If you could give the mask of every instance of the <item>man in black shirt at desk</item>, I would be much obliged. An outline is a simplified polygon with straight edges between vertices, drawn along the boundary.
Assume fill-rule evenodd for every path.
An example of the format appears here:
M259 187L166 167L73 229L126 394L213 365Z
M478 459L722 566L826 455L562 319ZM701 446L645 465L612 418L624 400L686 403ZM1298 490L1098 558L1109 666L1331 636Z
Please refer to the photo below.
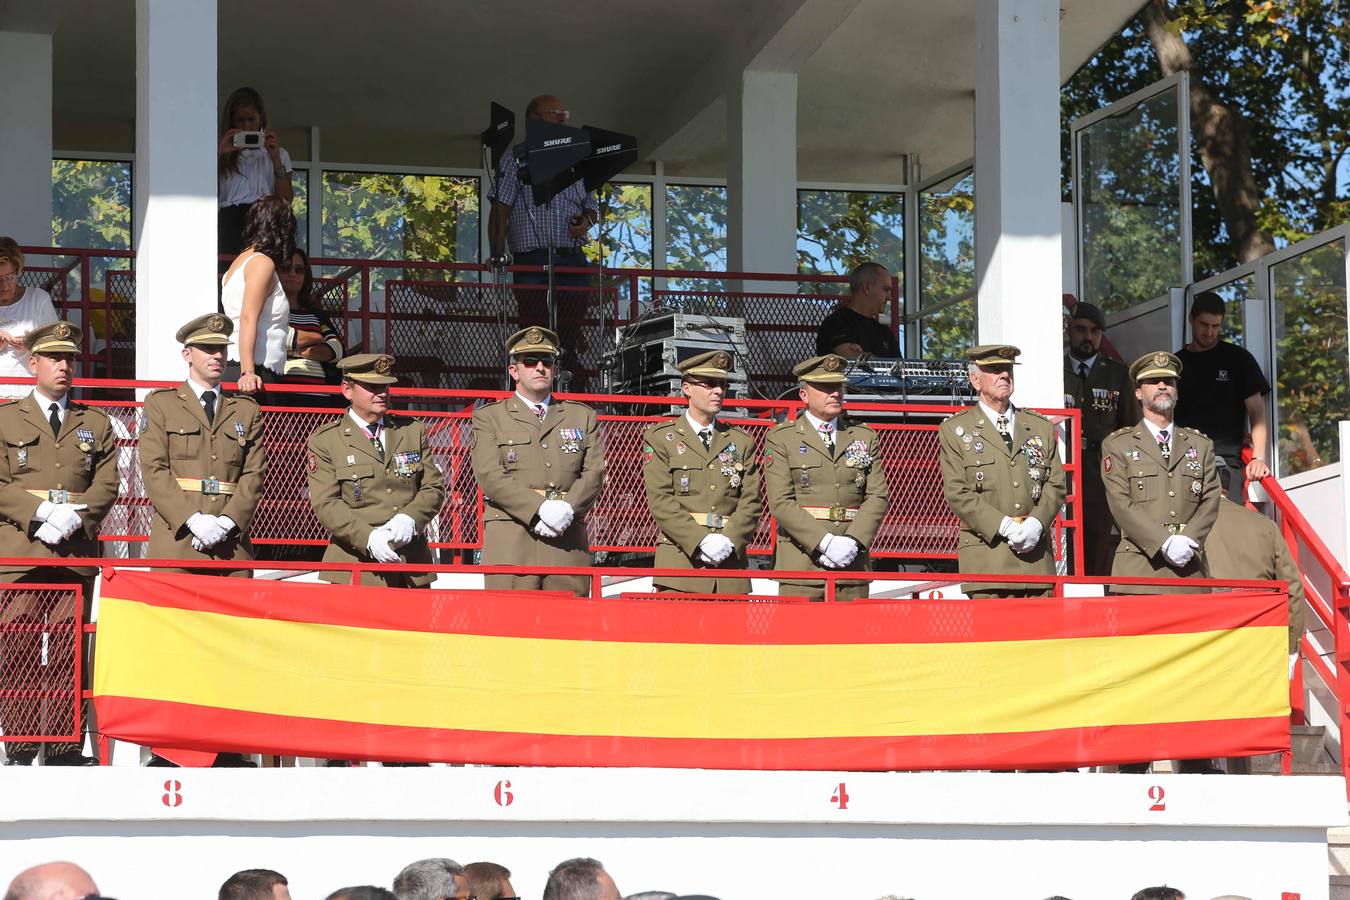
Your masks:
M1177 424L1199 430L1213 441L1216 455L1224 458L1233 469L1228 497L1238 502L1245 500L1243 479L1256 480L1271 472L1263 457L1267 446L1267 429L1264 398L1272 389L1252 354L1243 348L1220 339L1225 312L1224 300L1213 291L1204 291L1194 297L1189 316L1193 340L1177 353L1182 365L1175 419ZM1239 458L1249 418L1254 457L1244 470Z
M896 335L876 318L893 298L893 282L890 274L883 265L873 262L863 262L850 272L850 294L822 322L818 330L816 344L816 355L837 354L853 360L864 353L872 356L894 358L901 356Z

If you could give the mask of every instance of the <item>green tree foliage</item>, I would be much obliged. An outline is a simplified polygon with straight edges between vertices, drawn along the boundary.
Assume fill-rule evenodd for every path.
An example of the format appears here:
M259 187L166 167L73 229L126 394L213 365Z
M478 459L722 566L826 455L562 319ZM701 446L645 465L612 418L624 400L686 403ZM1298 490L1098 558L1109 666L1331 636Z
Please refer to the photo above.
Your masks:
M855 266L866 261L875 261L885 266L894 274L903 276L903 235L904 215L902 194L820 190L799 190L798 195L798 230L797 245L798 271L803 273L845 275Z
M976 339L976 299L974 228L975 202L974 172L967 172L922 193L919 199L919 230L920 356L931 359L958 358Z
M106 249L128 249L131 245L131 164L126 162L79 160L52 160L53 197L52 246Z

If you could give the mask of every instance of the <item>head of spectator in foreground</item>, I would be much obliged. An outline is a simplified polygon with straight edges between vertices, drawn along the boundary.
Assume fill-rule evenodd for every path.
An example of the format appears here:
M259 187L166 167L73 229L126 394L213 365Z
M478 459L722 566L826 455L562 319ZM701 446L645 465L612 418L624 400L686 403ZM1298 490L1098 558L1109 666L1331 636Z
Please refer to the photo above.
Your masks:
M508 371L522 397L533 403L542 403L549 397L556 369L560 348L560 339L553 330L539 326L530 326L515 333L508 338L506 345L509 360Z
M393 373L394 357L386 354L358 354L344 358L337 364L342 376L342 392L356 416L369 424L379 421L387 413L391 387L399 380Z
M69 322L59 320L38 326L24 336L24 345L29 352L28 367L36 379L36 389L45 397L51 400L59 400L69 392L75 371L75 357L82 339L79 330Z
M1185 895L1181 890L1166 886L1155 886L1139 890L1132 896L1131 900L1185 900Z
M409 863L393 881L393 892L398 900L466 900L471 896L464 867L453 860L446 858L429 858Z
M218 900L291 900L286 877L277 871L265 869L250 869L237 872L230 876L221 886L218 893Z
M1158 425L1170 425L1174 417L1177 398L1177 386L1182 364L1179 358L1167 351L1155 351L1139 357L1129 368L1131 379L1136 385L1136 395L1146 418Z
M59 861L38 865L20 872L10 884L4 896L4 900L80 900L91 895L98 895L99 890L89 873L74 863Z
M799 399L804 403L807 412L822 422L832 422L843 413L843 391L846 380L847 360L835 353L809 358L793 367L792 373L799 383Z
M558 97L551 95L540 95L531 99L527 105L526 110L527 117L552 122L556 124L566 124L570 117L570 112L566 109L565 105Z
M505 866L485 861L471 863L465 866L465 872L468 882L470 895L478 900L520 900L515 895L515 891L510 882L511 873Z
M625 896L622 900L674 900L678 896L671 892L661 891L647 891Z
M1069 352L1076 360L1089 360L1099 352L1106 325L1105 316L1098 307L1090 303L1080 302L1073 309L1070 316L1068 335Z
M676 366L681 374L681 392L688 401L690 417L703 426L711 424L722 409L728 386L729 371L732 364L732 356L728 351L716 350L690 357Z
M249 207L242 233L242 240L244 245L270 258L278 270L290 262L295 248L296 221L289 202L274 193L260 198Z
M329 895L325 900L399 900L394 893L382 887L368 885L364 886L354 886L341 888Z
M1188 349L1196 351L1204 351L1214 348L1220 339L1225 313L1225 303L1219 295L1212 291L1204 291L1195 295L1192 301L1189 317L1192 333L1192 343Z
M295 245L292 249L290 259L277 267L278 278L292 310L299 309L312 310L317 309L318 305L312 296L313 280L309 258L303 249Z
M849 281L850 294L846 303L855 313L872 318L876 318L893 298L893 282L889 271L879 263L868 261L858 265L850 272Z
M24 256L13 238L6 236L0 236L0 306L7 306L16 302L23 292L19 285L18 280L24 269Z
M1016 346L1008 345L990 344L972 347L967 351L968 377L981 403L1000 414L1007 411L1015 385L1014 367L1021 352Z
M227 132L233 129L241 131L265 131L268 127L266 105L258 90L245 86L237 89L230 94L222 109L219 132L219 137L223 137ZM218 164L219 174L223 175L227 172L238 172L240 151L235 150L220 155Z
M550 872L541 900L621 900L621 896L614 882L599 861L589 858L575 858L560 863Z

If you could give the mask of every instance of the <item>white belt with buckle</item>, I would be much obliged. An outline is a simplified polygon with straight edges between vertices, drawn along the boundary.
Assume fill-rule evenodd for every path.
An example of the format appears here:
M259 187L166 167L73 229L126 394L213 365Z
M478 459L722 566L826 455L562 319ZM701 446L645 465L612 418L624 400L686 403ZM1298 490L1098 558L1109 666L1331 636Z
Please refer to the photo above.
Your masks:
M68 504L77 499L83 497L82 493L68 491L61 489L49 489L45 490L31 489L27 489L27 493L31 495L51 502L55 504Z
M843 522L856 520L859 508L838 506L828 507L803 507L803 510L816 519L834 522Z
M231 495L237 492L237 483L225 482L212 478L203 478L199 479L179 477L175 479L181 490L197 492L207 495Z

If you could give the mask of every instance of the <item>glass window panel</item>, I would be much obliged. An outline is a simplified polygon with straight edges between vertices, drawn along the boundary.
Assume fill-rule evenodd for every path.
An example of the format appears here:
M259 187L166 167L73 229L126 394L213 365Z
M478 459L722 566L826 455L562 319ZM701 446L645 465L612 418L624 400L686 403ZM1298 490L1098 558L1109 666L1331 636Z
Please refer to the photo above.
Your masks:
M601 216L598 236L585 247L586 256L591 262L600 263L602 259L601 248L603 244L603 265L609 268L652 268L652 186L645 184L606 183L597 193Z
M1339 461L1338 422L1350 415L1350 399L1347 395L1348 367L1345 253L1343 242L1338 240L1280 263L1271 268L1272 310L1276 360L1275 417L1278 429L1278 476L1282 477Z
M666 268L696 271L727 271L727 190L724 186L672 185L666 187ZM706 279L668 279L667 286L669 290L724 290L723 281Z
M919 270L920 340L921 356L937 358L959 356L975 339L975 190L973 170L967 170L921 192L918 199L919 221ZM926 310L948 302L956 304L929 315Z
M408 260L444 262L478 262L480 235L479 183L478 178L384 173L325 171L323 182L323 257ZM452 272L423 271L419 278L452 281ZM372 279L382 284L386 273L376 269Z
M306 169L295 167L292 177L293 194L292 209L297 221L297 227L296 244L308 252L308 226L309 218L307 190L308 186L308 173Z
M948 359L961 358L972 343L976 332L975 311L975 297L971 297L925 315L919 319L920 337L920 356L926 359Z
M1179 121L1176 90L1169 90L1145 100L1132 109L1100 121L1077 133L1080 164L1082 273L1083 298L1110 313L1165 294L1169 288L1183 284L1182 257L1181 163L1178 148Z
M128 161L82 160L53 159L52 164L52 245L58 247L125 250L131 247L133 163ZM109 270L129 270L133 261L124 258L92 257L90 263L91 298L100 300ZM65 286L68 298L77 299L80 295L80 270L78 266L72 270ZM59 263L69 261L59 259L48 262Z

